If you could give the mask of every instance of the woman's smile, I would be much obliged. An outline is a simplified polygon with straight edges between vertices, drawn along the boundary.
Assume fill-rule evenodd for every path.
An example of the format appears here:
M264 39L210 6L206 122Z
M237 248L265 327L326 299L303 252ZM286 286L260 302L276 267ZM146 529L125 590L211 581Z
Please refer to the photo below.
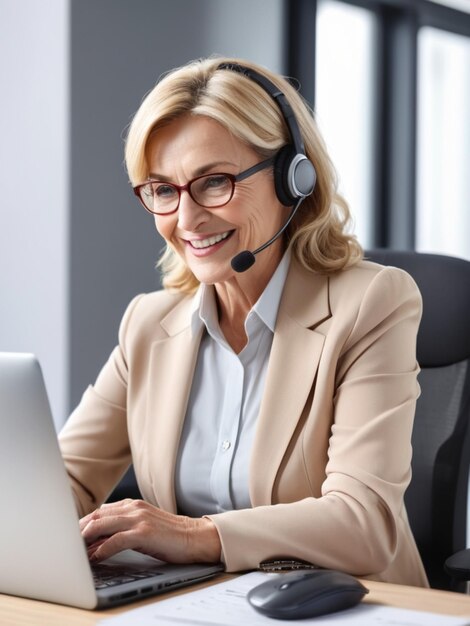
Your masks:
M186 239L186 243L193 249L193 253L197 256L201 256L212 253L221 248L227 239L231 237L235 230L229 230L221 233L208 235L203 238L201 237Z

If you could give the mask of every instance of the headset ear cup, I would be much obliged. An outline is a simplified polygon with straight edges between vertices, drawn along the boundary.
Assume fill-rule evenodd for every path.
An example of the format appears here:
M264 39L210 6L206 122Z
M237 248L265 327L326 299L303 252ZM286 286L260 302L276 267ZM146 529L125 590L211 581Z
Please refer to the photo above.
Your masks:
M295 204L298 199L291 194L289 183L289 170L292 160L296 156L296 151L292 145L285 145L277 154L274 165L274 179L276 195L283 206L291 206Z

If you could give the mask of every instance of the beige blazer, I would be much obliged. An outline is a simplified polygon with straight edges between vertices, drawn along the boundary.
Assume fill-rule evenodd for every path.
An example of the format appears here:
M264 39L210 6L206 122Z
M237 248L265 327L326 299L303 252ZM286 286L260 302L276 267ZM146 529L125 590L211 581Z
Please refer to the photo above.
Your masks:
M276 557L302 558L321 566L401 584L427 585L426 577L409 527L402 497L410 480L411 434L416 399L419 393L415 348L422 301L414 281L403 271L366 262L330 276L307 271L293 259L281 299L251 459L249 485L252 508L211 515L221 537L224 559L228 572L256 568L261 560ZM119 343L93 385L89 387L60 435L60 444L81 514L101 505L132 459L144 499L170 512L176 512L173 471L201 336L192 336L190 322L193 298L163 291L135 297L127 309L120 328Z

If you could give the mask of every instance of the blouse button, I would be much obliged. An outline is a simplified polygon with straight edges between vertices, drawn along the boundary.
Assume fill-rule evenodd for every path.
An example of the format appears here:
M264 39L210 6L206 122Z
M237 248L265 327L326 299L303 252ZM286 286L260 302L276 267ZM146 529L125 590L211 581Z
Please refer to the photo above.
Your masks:
M222 444L222 448L224 451L228 450L231 446L231 442L227 440L224 440Z

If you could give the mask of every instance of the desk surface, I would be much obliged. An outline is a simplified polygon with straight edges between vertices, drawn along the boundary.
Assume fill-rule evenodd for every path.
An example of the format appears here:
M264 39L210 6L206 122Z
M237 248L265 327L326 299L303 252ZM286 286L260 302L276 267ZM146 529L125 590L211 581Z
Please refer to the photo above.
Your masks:
M159 595L145 601L137 602L123 607L101 611L89 611L10 596L0 595L0 622L1 626L83 626L93 626L100 620L143 605L181 593L200 588L212 583L201 583L185 589L166 594ZM470 616L470 596L456 593L368 581L363 581L370 591L364 602L380 603L389 606L453 615L461 615ZM212 582L220 582L231 577L225 574L215 578Z

